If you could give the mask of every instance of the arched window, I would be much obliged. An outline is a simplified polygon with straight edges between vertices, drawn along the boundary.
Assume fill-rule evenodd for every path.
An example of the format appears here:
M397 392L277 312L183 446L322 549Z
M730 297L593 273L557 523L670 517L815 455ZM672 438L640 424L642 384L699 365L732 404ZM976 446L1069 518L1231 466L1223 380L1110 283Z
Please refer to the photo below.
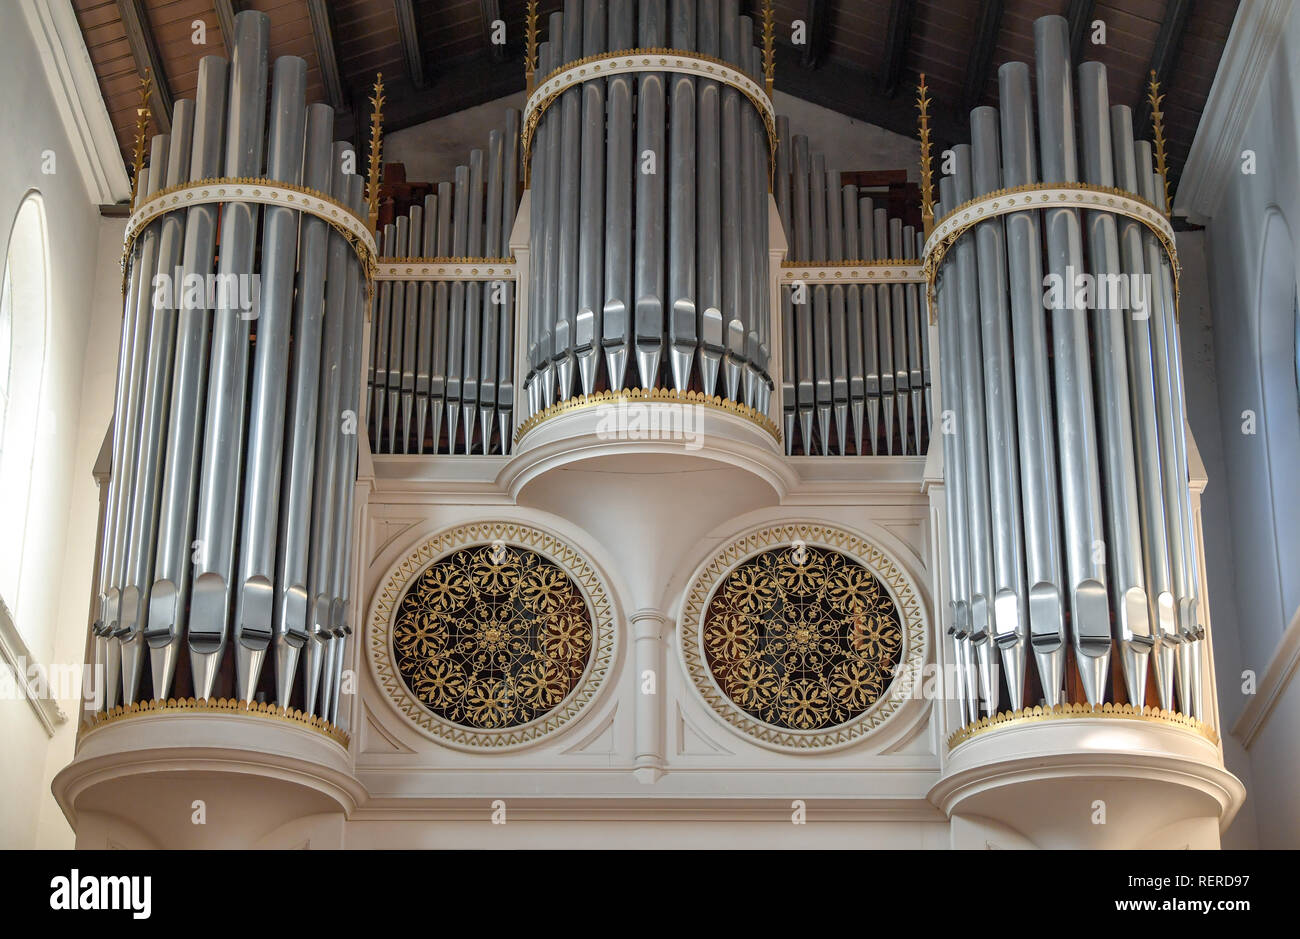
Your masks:
M17 615L27 521L45 364L48 309L47 238L43 204L35 192L23 199L9 233L0 294L0 519L4 520L0 541L0 597L21 632L29 636L34 624L23 624Z

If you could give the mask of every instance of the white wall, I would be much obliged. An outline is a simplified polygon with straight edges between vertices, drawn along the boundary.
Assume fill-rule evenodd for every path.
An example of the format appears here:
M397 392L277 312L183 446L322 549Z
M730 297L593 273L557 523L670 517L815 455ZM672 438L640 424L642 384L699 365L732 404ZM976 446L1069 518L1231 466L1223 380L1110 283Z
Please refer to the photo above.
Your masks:
M1215 613L1217 638L1222 642L1229 627L1236 631L1240 654L1235 669L1219 663L1220 700L1226 729L1261 694L1274 701L1249 746L1253 784L1250 794L1262 847L1300 845L1300 796L1295 784L1295 741L1300 738L1300 698L1293 669L1275 669L1276 682L1243 694L1243 670L1263 679L1288 629L1300 629L1293 617L1300 602L1300 504L1296 484L1300 462L1300 409L1295 390L1293 301L1300 232L1300 16L1291 15L1260 90L1239 148L1255 152L1257 172L1243 174L1241 162L1230 163L1224 196L1206 229L1205 267L1209 273L1218 418L1223 466L1219 475L1211 467L1207 503L1217 504L1215 528L1231 537L1231 555L1220 559L1219 588L1231 589L1235 610ZM1206 380L1184 338L1191 419L1196 427L1198 385ZM1257 434L1244 432L1251 411L1257 422ZM1213 537L1207 517L1206 542Z
M94 498L90 469L106 427L112 395L112 376L104 389L102 360L115 359L117 342L95 327L96 317L114 306L117 294L116 280L102 275L120 246L121 222L105 222L91 203L26 19L17 3L0 4L0 36L6 37L0 63L0 86L5 89L0 145L0 238L7 239L10 225L24 194L34 189L42 194L50 243L50 302L43 403L38 428L18 617L35 658L45 664L81 664L90 586L89 556L95 539ZM5 750L0 769L0 847L35 847L42 816L54 808L48 788L48 760L71 758L74 729L72 721L59 727L51 740L25 700L0 700L0 736ZM43 152L54 151L55 173L42 173ZM62 836L42 844L72 843L65 824ZM88 341L94 341L94 353L87 362Z

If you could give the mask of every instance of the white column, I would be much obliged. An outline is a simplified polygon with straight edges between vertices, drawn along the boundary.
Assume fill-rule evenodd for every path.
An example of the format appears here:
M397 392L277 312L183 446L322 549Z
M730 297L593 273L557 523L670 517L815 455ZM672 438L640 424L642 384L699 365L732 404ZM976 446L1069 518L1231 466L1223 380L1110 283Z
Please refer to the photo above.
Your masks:
M669 618L660 611L646 608L635 611L629 617L635 640L634 652L635 740L634 774L641 783L654 784L664 772L663 693L662 649Z

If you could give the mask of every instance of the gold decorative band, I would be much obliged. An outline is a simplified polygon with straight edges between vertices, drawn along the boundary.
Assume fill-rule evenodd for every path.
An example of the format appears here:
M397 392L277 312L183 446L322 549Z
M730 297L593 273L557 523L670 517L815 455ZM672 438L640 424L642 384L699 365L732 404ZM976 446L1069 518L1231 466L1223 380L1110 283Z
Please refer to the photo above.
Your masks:
M798 282L812 285L824 283L844 284L925 283L926 277L923 265L918 261L894 259L869 261L861 260L810 265L800 264L796 262L782 262L779 284L788 285Z
M361 261L369 289L374 280L377 250L375 241L365 219L326 193L298 185L261 178L208 178L160 190L141 203L128 220L125 233L122 260L124 294L127 261L134 242L150 223L166 213L199 205L229 202L241 202L280 206L307 213L322 219L343 236Z
M513 281L518 279L519 272L515 258L460 257L407 257L403 258L379 258L374 277L375 281Z
M1064 208L1109 212L1136 220L1145 226L1156 236L1170 262L1174 290L1175 312L1178 308L1180 268L1173 228L1169 220L1158 207L1126 190L1077 183L1051 184L1040 183L994 191L958 206L944 216L935 226L925 243L923 264L931 323L935 322L936 313L934 291L937 274L946 254L962 235L980 223L1015 212Z
M166 713L213 712L221 714L243 714L259 718L294 723L322 734L347 749L350 741L349 735L329 722L296 709L286 709L273 704L246 702L238 699L216 698L198 699L190 698L153 699L134 703L128 706L118 706L106 712L97 712L86 720L87 731L122 720L152 714Z
M772 170L777 138L774 106L764 87L735 66L715 57L673 49L651 48L616 51L583 58L557 69L543 79L532 92L525 106L522 139L526 182L530 177L532 140L542 115L565 90L576 85L617 75L650 71L688 74L726 84L738 90L753 103L763 120L769 139L769 171Z
M695 391L680 392L675 389L656 388L652 389L629 389L617 392L605 391L587 395L579 395L557 403L534 414L521 424L515 433L515 443L519 443L527 433L546 421L565 413L603 406L642 403L679 403L715 409L737 416L760 427L780 443L781 432L775 423L764 414L744 404L717 396L711 397Z
M1218 744L1219 736L1213 727L1181 713L1147 706L1139 709L1129 704L1116 704L1106 703L1098 707L1082 704L1065 704L1050 708L1035 706L982 718L957 730L948 738L948 749L952 750L974 737L1005 728L1052 720L1107 719L1111 718L1154 722L1178 727L1198 733L1214 744Z

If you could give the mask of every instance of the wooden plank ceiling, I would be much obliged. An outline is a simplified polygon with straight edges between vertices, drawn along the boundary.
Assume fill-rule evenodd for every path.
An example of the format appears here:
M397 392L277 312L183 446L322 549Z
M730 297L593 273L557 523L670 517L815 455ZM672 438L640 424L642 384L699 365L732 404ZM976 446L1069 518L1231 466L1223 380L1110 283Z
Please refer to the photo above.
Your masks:
M1175 185L1198 125L1239 2L1232 0L775 0L778 90L904 134L915 135L914 87L924 71L934 100L935 141L940 147L969 137L964 116L974 104L997 104L997 67L1010 60L1033 61L1033 20L1045 14L1063 14L1073 23L1077 55L1107 64L1112 102L1132 105L1143 133L1146 127L1145 86L1151 68L1163 79L1171 170ZM228 54L224 29L239 10L258 9L271 17L271 55L301 55L308 64L308 99L331 102L339 111L338 136L353 139L368 115L367 98L376 72L382 71L387 89L386 130L400 129L522 90L524 0L72 0L125 160L130 165L139 75L153 67L159 86L152 102L156 113L177 98L194 96L199 58L206 54ZM499 17L506 22L508 44L504 51L490 44L488 23ZM798 47L790 42L796 20L807 23L809 43ZM1091 24L1098 19L1106 24L1106 44L1091 43ZM562 6L563 0L540 0L541 19ZM205 23L206 43L195 44L195 20ZM760 0L740 0L745 12L757 13Z

